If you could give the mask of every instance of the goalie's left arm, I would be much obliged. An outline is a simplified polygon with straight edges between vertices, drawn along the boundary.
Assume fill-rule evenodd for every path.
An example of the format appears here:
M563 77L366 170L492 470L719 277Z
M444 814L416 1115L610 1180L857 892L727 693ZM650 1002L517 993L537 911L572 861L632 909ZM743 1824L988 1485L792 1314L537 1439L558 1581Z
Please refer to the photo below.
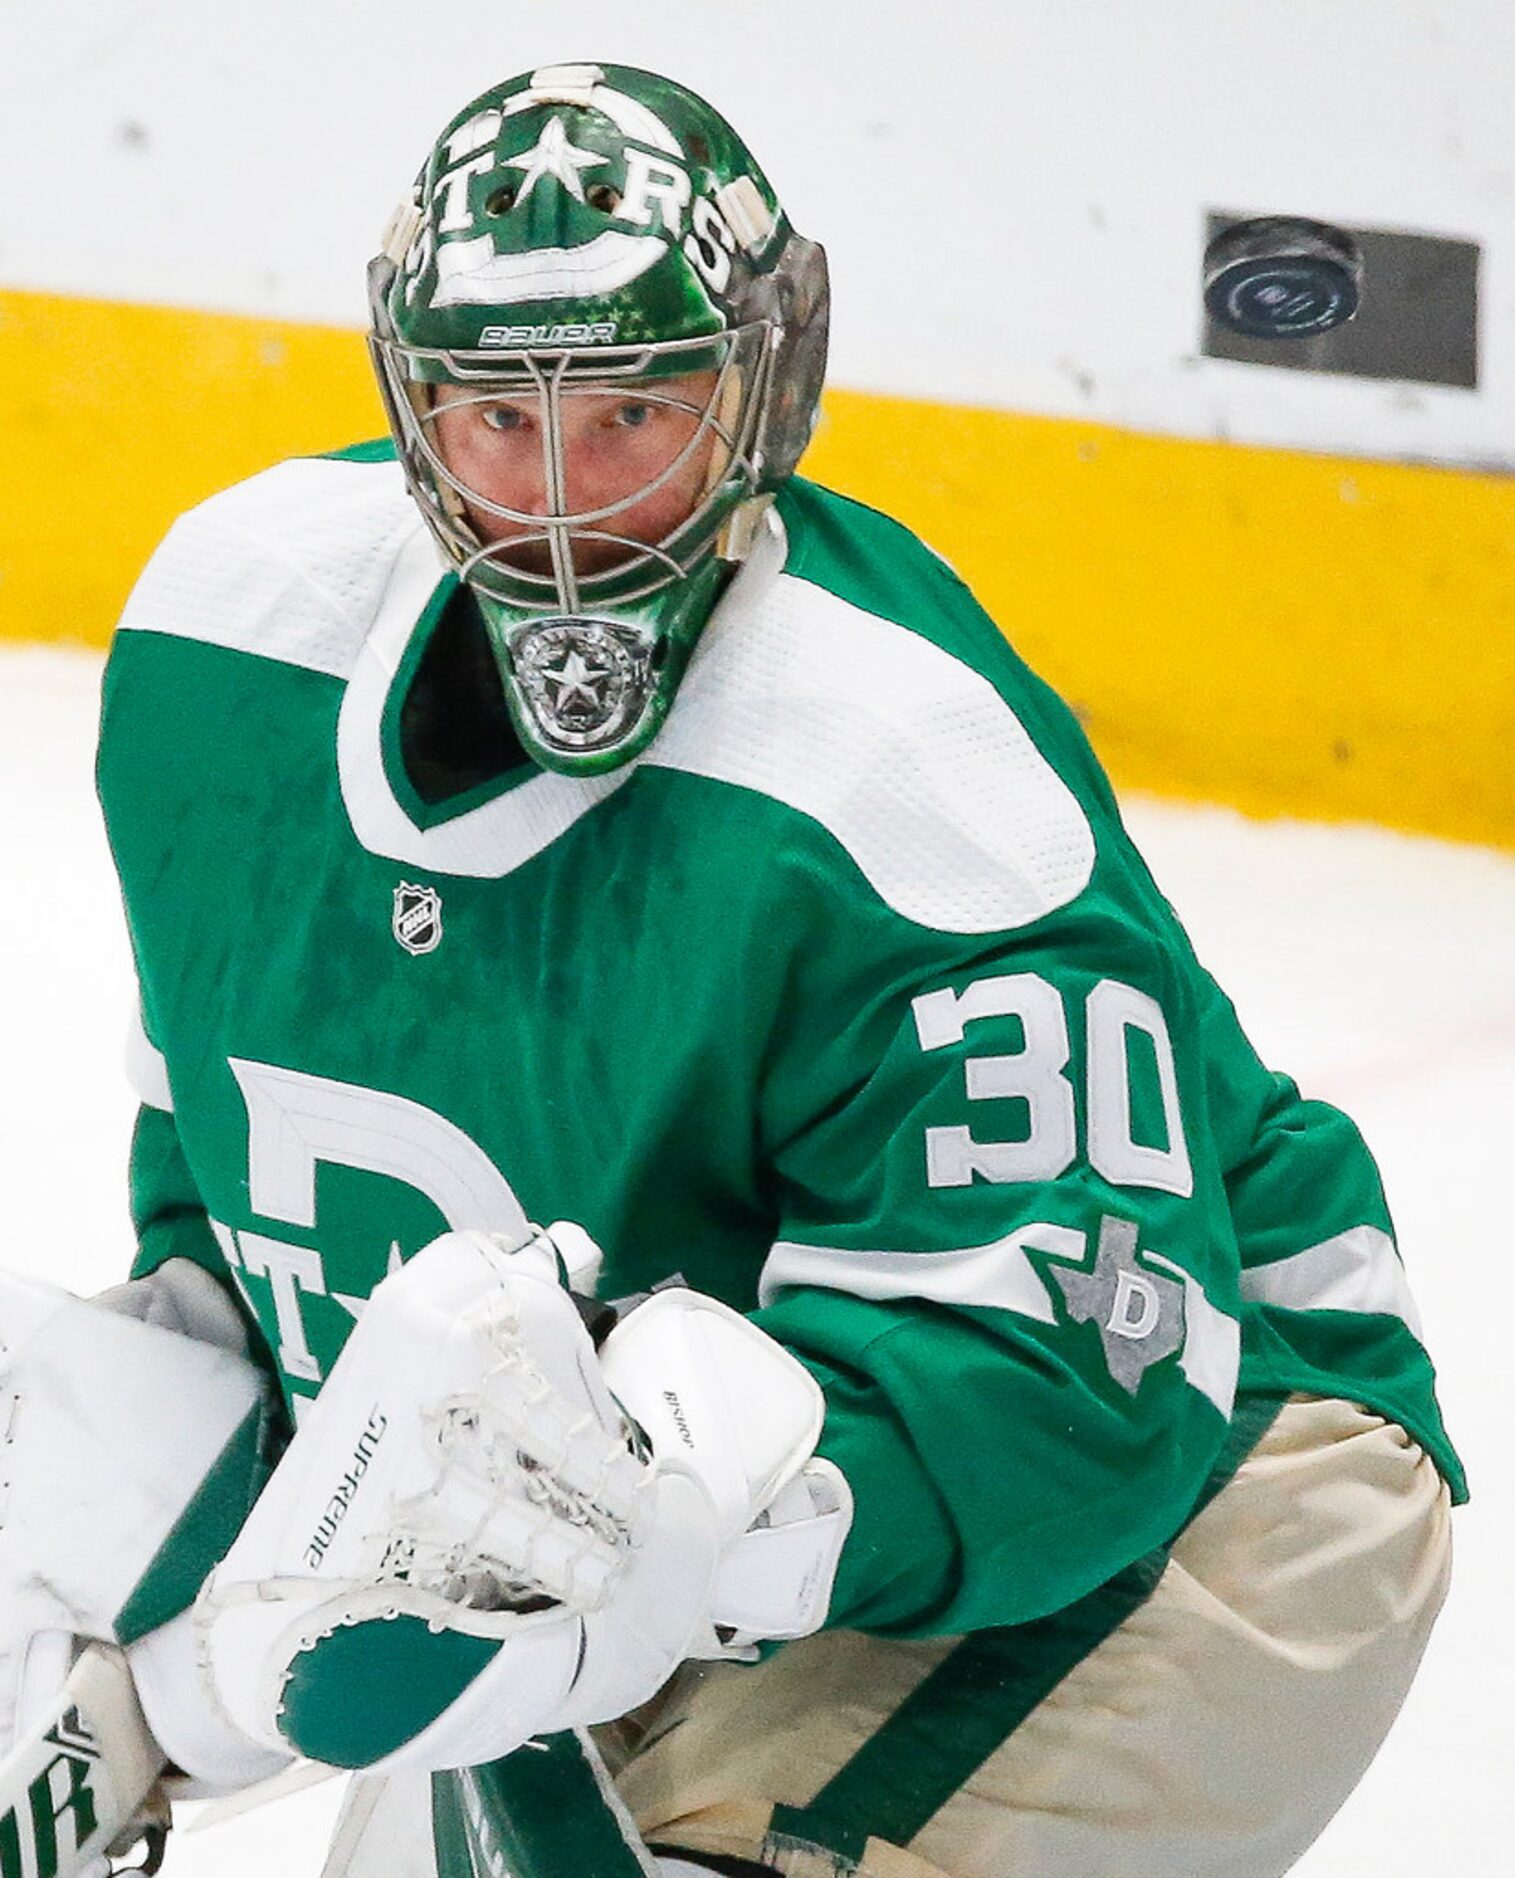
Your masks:
M195 1619L216 1702L252 1742L340 1766L451 1768L497 1759L533 1736L618 1717L652 1696L682 1659L753 1638L804 1635L822 1625L851 1503L839 1470L813 1457L823 1418L822 1392L804 1366L748 1320L712 1299L675 1287L631 1310L597 1351L548 1234L512 1251L481 1233L452 1233L433 1243L377 1288L333 1372L238 1538L199 1596Z

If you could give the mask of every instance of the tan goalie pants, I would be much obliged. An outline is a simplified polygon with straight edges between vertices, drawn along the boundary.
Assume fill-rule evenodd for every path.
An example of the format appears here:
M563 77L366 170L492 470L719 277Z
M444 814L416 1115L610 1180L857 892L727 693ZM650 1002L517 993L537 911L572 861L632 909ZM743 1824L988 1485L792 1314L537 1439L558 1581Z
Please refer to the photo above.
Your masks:
M1449 1568L1448 1493L1422 1450L1398 1427L1345 1402L1298 1397L1286 1403L1230 1481L1181 1534L1149 1593L1144 1583L1093 1646L1059 1621L956 1639L898 1642L835 1631L787 1646L761 1666L689 1665L619 1743L617 1784L650 1844L757 1861L797 1878L1269 1878L1295 1863L1360 1778L1401 1706L1445 1593Z

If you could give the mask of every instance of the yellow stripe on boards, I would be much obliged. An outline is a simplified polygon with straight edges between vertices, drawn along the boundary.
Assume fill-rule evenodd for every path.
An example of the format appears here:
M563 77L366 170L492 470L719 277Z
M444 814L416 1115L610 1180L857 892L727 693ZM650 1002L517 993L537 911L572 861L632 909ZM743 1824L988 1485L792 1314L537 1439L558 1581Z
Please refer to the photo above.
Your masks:
M177 514L217 490L289 455L321 452L386 429L363 340L354 331L261 319L8 291L0 293L0 378L9 388L0 452L0 636L104 645L141 566Z
M1515 632L1515 494L1506 478L1139 435L1097 425L833 390L805 473L902 518L954 563L1029 662L1075 704L1118 785L1240 805L1252 813L1376 821L1515 847ZM384 428L360 335L341 329L7 291L0 294L0 356L11 393L0 449L0 635L103 644L138 569L176 513L216 489L284 456L339 447Z
M1507 477L1142 435L1104 426L836 392L806 471L907 520L956 567L1025 658L1075 706L1117 785L1233 804L1255 814L1378 821L1456 838L1515 846L1515 485Z

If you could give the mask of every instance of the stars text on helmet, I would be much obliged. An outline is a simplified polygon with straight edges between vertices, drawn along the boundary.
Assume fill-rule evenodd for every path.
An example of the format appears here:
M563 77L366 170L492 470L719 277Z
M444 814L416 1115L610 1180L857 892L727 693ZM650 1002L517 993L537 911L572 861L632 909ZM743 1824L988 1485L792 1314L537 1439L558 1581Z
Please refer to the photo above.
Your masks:
M517 199L518 203L525 202L539 180L546 176L554 178L580 202L585 201L585 192L579 171L607 164L608 158L575 146L570 142L561 117L553 116L544 128L535 146L519 156L505 159L505 166L521 169L523 180Z

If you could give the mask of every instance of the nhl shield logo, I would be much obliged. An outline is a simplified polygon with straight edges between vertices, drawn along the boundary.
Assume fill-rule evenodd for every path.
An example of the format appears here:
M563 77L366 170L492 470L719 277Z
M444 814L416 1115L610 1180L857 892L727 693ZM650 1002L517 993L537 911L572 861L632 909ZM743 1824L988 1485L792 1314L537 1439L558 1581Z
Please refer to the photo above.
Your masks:
M435 950L442 937L442 912L440 895L432 887L402 881L394 890L392 930L395 939L410 955L421 955Z

